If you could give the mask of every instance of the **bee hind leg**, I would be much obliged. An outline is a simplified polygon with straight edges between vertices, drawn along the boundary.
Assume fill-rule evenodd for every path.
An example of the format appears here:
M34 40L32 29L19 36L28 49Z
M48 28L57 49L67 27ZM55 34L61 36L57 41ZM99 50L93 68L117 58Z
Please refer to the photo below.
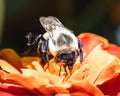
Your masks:
M49 62L48 49L48 40L44 39L43 36L41 36L39 41L38 44L37 51L38 55L42 57L44 64L42 65L46 65L44 67L45 72L47 70L49 66Z

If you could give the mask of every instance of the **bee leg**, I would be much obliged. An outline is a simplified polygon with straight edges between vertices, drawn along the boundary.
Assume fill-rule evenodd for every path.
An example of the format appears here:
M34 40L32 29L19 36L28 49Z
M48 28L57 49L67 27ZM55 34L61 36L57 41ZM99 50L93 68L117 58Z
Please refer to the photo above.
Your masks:
M68 68L70 72L70 74L73 68L73 66L68 66Z
M49 66L49 62L48 49L48 40L45 40L41 35L41 37L38 43L37 52L39 56L40 54L43 60L46 65L44 69L45 69L46 72L46 68L47 70Z
M80 40L78 38L78 46L80 50L80 61L82 64L83 59L83 55L82 44Z
M63 65L64 70L66 74L67 76L68 74L68 70L67 72L66 66ZM60 77L61 74L62 66L60 66L59 75Z
M66 66L64 66L64 69L67 76L68 74L68 73L66 69Z
M60 65L59 76L61 75L61 67Z

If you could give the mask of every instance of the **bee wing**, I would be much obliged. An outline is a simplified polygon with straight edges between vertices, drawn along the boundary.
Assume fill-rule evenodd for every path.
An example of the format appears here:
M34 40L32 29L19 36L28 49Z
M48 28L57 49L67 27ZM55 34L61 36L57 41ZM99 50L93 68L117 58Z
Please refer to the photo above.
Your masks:
M53 31L57 28L64 28L64 26L56 17L50 16L48 17L40 17L40 19L39 19L41 24L48 33L48 31L51 32Z

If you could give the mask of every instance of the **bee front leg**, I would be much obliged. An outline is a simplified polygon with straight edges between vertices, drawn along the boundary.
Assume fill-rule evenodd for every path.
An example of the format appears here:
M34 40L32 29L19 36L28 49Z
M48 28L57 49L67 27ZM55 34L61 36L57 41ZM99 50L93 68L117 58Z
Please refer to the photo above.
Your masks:
M44 39L42 35L38 43L37 51L38 55L40 55L41 56L43 60L46 65L44 69L46 69L44 70L48 69L49 65L49 61L48 50L48 40Z

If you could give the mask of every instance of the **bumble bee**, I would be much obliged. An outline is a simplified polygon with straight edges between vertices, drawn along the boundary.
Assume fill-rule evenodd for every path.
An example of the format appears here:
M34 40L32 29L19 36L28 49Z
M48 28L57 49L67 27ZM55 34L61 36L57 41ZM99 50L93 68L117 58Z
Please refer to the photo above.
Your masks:
M82 45L80 39L77 38L72 31L64 27L64 26L56 17L51 16L47 17L40 17L40 19L39 19L41 24L46 31L43 35L39 34L35 35L31 33L31 32L26 35L26 37L28 40L28 41L27 45L30 46L37 44L37 54L42 56L42 58L46 64L48 64L49 67L49 61L48 50L49 52L53 56L56 63L61 63L65 70L66 72L66 67L67 65L70 70L71 70L72 66L73 66L77 59L78 57L81 63L83 60L83 56Z

